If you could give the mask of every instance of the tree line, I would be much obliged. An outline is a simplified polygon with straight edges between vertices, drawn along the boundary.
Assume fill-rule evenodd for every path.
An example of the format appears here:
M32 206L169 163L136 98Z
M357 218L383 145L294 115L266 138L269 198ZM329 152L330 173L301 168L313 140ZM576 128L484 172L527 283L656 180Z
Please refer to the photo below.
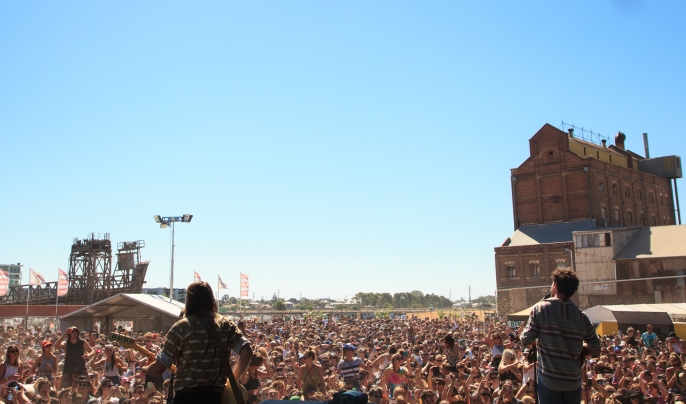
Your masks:
M441 308L448 308L452 307L452 302L446 297L433 294L425 294L420 291L416 290L411 292L404 292L392 294L388 293L367 293L361 292L352 297L352 301L357 303L362 307L389 308L424 308L428 307Z

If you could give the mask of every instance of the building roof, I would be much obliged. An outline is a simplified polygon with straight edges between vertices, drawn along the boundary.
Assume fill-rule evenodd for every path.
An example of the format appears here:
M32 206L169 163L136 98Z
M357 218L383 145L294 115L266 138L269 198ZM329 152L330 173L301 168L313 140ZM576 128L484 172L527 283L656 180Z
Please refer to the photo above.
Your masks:
M161 316L175 318L177 319L185 305L181 302L175 301L170 302L168 297L158 295L138 294L124 294L122 293L100 301L68 314L62 317L62 319L71 319L83 317L103 317L126 318L156 317Z
M569 242L573 241L572 232L588 230L595 228L595 221L590 220L579 221L534 225L524 226L520 226L510 238L509 242L504 243L503 246L519 246L545 244L552 243Z
M650 259L680 257L686 257L686 225L669 225L667 226L643 227L638 232L614 259L618 260L629 259Z
M625 156L625 158L627 154L625 150L620 149L615 146L608 145L607 147L603 147L603 146L590 141L575 137L570 137L569 140L580 144L596 148L615 155ZM590 156L580 156L586 158L590 158Z

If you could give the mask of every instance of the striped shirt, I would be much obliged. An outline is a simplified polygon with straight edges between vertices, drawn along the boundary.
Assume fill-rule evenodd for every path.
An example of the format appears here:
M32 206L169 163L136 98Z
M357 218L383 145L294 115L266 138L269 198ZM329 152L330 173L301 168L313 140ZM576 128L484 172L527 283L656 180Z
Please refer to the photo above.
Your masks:
M359 380L359 369L363 362L359 357L355 357L352 361L348 361L344 359L340 361L337 368L340 372L342 377L346 380Z
M557 298L548 298L541 301L532 307L529 319L521 337L522 344L527 347L537 340L538 358L537 374L538 380L551 390L558 391L573 391L582 387L582 360L580 356L585 341L590 349L600 349L600 341L595 332L595 328L587 316L570 300L564 301Z

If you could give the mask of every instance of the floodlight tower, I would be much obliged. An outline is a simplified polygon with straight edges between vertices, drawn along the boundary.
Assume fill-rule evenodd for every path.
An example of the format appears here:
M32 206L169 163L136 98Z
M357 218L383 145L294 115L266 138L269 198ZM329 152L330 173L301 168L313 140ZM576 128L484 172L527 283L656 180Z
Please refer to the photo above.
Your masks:
M160 228L167 228L171 223L172 233L172 251L171 258L170 281L170 286L169 297L171 302L173 298L174 264L174 222L181 222L190 223L194 215L186 214L182 215L184 216L168 217L162 217L158 215L154 216L155 221L160 224Z

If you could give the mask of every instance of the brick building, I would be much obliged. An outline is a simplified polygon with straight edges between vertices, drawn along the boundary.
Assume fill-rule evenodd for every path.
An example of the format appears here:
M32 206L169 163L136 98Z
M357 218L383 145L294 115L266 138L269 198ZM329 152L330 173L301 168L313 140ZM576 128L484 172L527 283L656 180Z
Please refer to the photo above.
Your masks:
M614 145L597 144L574 136L573 129L566 133L546 123L529 141L530 156L517 168L511 170L511 188L513 204L513 216L515 233L500 246L495 248L495 260L498 295L498 313L507 314L521 310L540 300L549 288L551 272L561 266L576 268L574 233L600 228L613 228L675 225L675 213L671 180L655 174L656 170L644 167L655 159L646 159L624 147L626 136L618 132ZM671 156L679 171L673 178L680 177L680 163L679 157Z

